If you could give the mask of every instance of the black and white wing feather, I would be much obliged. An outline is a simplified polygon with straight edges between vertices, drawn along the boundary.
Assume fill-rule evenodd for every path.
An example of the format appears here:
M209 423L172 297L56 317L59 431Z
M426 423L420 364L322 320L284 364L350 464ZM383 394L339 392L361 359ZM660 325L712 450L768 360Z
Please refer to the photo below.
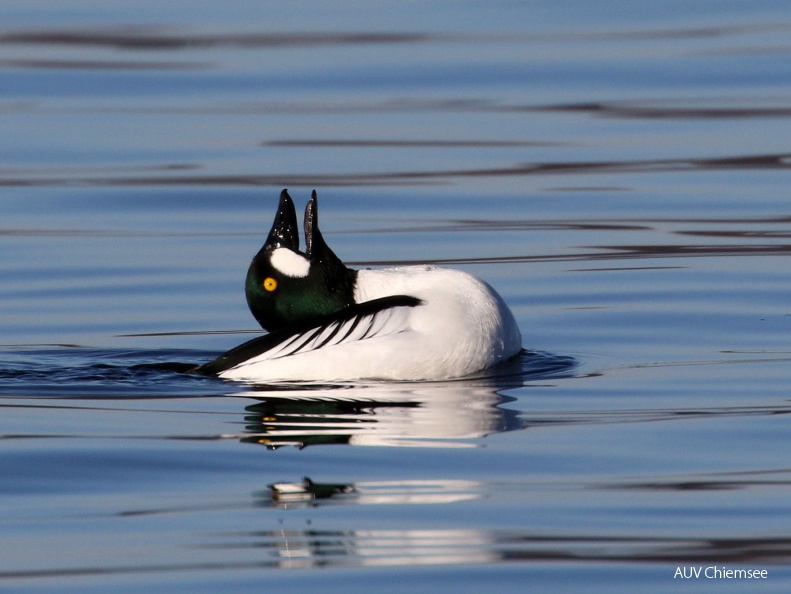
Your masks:
M225 353L216 359L195 369L196 374L219 375L228 370L249 363L257 363L284 358L325 348L407 331L405 309L423 304L419 298L402 295L396 295L356 304L337 312L296 328L280 330L253 339Z

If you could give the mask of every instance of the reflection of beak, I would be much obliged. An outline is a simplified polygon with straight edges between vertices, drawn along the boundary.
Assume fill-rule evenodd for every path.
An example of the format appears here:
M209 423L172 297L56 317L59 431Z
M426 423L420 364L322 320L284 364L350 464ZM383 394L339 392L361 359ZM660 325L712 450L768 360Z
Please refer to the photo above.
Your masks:
M306 476L301 483L278 483L269 485L270 493L272 501L283 504L290 503L312 501L316 499L327 499L335 495L354 491L353 485L344 484L336 484L316 483Z
M482 497L482 484L476 481L454 480L412 480L347 483L316 483L306 476L301 482L285 482L270 484L268 493L261 493L263 505L291 506L298 505L318 505L320 500L334 499L336 503L343 501L357 505L382 504L441 504L478 499Z
M272 228L263 247L284 247L295 251L299 251L299 241L298 226L295 208L293 202L285 188L281 193L278 208Z

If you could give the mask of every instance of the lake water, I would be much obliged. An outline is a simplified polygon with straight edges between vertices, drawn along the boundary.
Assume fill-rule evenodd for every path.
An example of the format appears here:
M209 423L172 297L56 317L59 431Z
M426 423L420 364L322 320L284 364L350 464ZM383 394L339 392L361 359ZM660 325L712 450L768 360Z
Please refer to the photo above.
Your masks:
M791 581L791 9L786 2L484 2L312 3L208 2L61 3L43 0L0 5L0 590L7 592L352 592L789 592ZM515 312L528 352L512 369L454 382L252 388L181 372L253 336L257 326L247 309L242 285L247 265L267 235L281 189L287 186L301 211L313 187L320 193L324 237L342 259L357 267L433 262L470 271L494 285ZM764 578L725 577L728 570L766 570Z

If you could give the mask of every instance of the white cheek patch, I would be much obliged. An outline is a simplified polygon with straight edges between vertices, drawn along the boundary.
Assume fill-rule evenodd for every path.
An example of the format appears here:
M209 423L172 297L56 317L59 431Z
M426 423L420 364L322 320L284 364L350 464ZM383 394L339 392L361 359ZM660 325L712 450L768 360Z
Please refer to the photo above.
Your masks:
M307 277L310 267L310 261L301 255L289 249L280 247L274 250L270 258L271 265L279 272L290 277Z

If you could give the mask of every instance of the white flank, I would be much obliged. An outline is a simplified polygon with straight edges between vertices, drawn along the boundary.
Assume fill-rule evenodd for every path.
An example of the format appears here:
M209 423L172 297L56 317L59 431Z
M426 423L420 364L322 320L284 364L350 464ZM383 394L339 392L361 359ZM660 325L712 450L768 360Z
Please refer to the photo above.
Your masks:
M310 261L301 255L283 247L274 249L270 261L274 268L283 274L290 277L307 277L310 267Z

